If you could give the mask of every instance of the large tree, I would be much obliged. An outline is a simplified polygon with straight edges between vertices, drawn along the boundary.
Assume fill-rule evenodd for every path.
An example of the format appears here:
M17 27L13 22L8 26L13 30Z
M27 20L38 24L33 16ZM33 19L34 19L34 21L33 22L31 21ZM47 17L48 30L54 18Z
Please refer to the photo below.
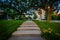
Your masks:
M44 9L47 13L47 21L48 23L51 19L51 12L53 11L54 7L55 6L53 6L55 2L60 1L58 0L41 0L41 4L40 8Z

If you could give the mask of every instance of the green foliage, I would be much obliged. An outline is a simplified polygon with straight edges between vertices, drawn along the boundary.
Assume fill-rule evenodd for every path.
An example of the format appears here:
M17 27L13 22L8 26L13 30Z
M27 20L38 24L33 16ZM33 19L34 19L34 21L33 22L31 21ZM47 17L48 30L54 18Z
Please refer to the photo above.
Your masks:
M58 16L58 20L60 20L60 13Z
M38 18L37 17L36 13L34 13L34 19Z
M21 17L18 19L23 20L27 20L27 18L25 17Z
M60 28L60 23L52 22L47 23L42 21L38 21L36 20L33 22L37 22L36 23L42 31L41 36L47 40L60 40L60 30L59 32Z
M52 20L58 20L58 16L54 15L52 15Z
M47 40L60 40L60 35L58 34L53 33L55 32L50 33L46 33L42 32L41 35L41 36Z
M56 17L56 15L52 15L52 20L60 20L60 15L59 13Z
M11 36L12 32L14 32L17 28L17 26L18 28L20 24L21 25L23 21L24 20L0 20L0 40L9 40L7 39Z
M16 10L7 8L5 9L5 13L7 13L8 17L11 17L11 19L15 19L15 18L18 14Z

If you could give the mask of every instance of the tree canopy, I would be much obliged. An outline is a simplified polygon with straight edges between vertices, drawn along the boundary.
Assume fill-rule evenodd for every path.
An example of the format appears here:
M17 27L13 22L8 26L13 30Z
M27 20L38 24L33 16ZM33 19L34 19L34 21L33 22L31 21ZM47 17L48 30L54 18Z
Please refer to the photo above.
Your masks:
M53 7L53 4L58 1L60 0L0 0L0 8L5 9L5 8L9 8L10 9L11 8L17 11L18 12L25 12L31 8L37 9L40 8L46 9L44 8L48 6Z

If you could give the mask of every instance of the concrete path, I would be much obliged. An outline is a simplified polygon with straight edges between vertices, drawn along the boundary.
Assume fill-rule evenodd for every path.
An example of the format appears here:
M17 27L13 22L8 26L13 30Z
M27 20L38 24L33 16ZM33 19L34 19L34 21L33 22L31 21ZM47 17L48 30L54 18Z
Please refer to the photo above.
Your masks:
M43 40L40 36L41 32L39 27L38 29L38 26L32 21L28 21L24 22L21 26L20 24L20 27L16 29L18 30L13 33L12 32L12 37L8 40Z

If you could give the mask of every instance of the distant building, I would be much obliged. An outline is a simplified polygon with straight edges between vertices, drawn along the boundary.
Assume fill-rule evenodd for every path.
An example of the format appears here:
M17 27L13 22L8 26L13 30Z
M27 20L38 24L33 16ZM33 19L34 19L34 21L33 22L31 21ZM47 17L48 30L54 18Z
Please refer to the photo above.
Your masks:
M45 19L45 10L41 9L41 13L42 11L41 16L39 13L38 15L38 10L35 10L35 12L37 16L37 20L40 20Z
M45 19L45 13L46 11L42 9L41 8L42 14L42 19Z
M30 18L34 19L34 13L35 13L37 17L36 20L45 19L45 12L42 8L41 11L42 13L40 18L40 15L38 14L38 10L31 10L26 12L28 13L24 13L25 15L25 17L32 17Z

